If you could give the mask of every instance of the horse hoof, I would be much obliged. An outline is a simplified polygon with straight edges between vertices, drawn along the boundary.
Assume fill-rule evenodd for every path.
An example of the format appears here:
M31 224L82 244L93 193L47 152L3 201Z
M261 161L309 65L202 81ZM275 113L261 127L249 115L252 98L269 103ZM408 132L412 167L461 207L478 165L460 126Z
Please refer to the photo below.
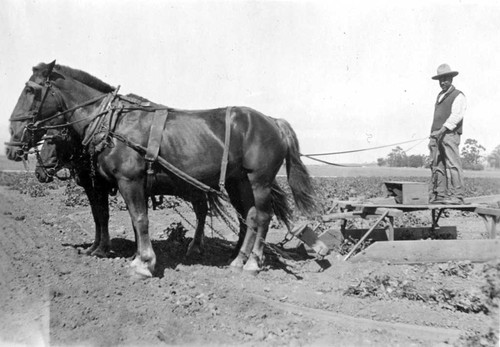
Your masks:
M239 270L243 269L244 265L244 264L243 260L238 257L237 257L230 263L230 267L235 269L239 269Z
M134 261L133 260L131 264L132 272L132 278L135 279L143 280L145 279L152 278L152 272L145 263L141 262L137 256Z
M243 273L247 275L249 275L253 277L257 276L260 272L260 268L259 270L251 270L243 269Z
M202 256L203 254L203 250L198 246L192 245L190 244L186 253L186 258L197 258Z
M152 278L152 273L147 270L145 270L131 269L130 273L130 277L132 281L137 282L139 282L147 280L151 278Z
M243 267L243 270L247 273L255 275L259 273L261 271L261 267L259 259L255 256L254 255L250 256L248 260Z
M84 254L90 256L92 256L94 251L96 251L97 247L98 246L92 246L83 251Z
M234 273L241 273L243 271L243 267L242 266L240 267L235 266L231 265L230 264L229 269L230 271Z
M98 248L89 254L92 256L94 256L100 258L106 258L108 257L108 253L107 252L103 250Z

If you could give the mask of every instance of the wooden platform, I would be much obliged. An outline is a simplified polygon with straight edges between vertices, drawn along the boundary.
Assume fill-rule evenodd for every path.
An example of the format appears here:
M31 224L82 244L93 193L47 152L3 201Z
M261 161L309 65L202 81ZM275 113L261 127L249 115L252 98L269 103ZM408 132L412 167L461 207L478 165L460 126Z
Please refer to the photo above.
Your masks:
M374 204L360 203L348 201L340 201L338 205L342 214L348 212L355 214L359 214L360 217L365 218L372 216L378 216L383 211L387 210L391 211L387 217L388 223L392 224L393 217L397 215L397 210L401 213L420 211L430 211L432 216L432 223L431 228L435 229L439 227L439 220L444 210L457 210L475 213L483 219L489 238L496 238L497 234L497 225L500 224L500 209L487 207L488 206L480 204L448 205L440 204L436 205L430 204L415 205L393 204ZM391 230L389 230L388 238L391 242L395 238L390 235ZM344 218L335 218L339 220ZM387 229L391 229L390 225Z
M352 201L339 201L338 206L338 212L322 216L324 222L339 220L343 221L341 231L343 235L351 234L358 242L345 257L344 260L352 259L352 261L385 261L396 264L444 262L450 261L465 260L476 262L488 261L500 257L500 240L494 240L497 236L497 226L500 222L500 208L492 208L484 204L445 205L421 204L399 204L382 202L378 203L363 203ZM439 227L439 220L444 210L456 210L474 213L483 219L489 240L429 240L429 236L447 235L447 239L451 233L441 233L445 227ZM412 241L394 241L402 238L402 228L394 228L394 218L414 211L429 211L432 216L432 223L429 227L409 228L403 228L406 235L411 234ZM370 219L377 218L369 229L346 229L347 220L357 218ZM376 242L358 254L351 258L357 248L368 238L376 240L389 240L384 242ZM455 233L451 238L456 238L456 228ZM416 240L420 237L426 240Z

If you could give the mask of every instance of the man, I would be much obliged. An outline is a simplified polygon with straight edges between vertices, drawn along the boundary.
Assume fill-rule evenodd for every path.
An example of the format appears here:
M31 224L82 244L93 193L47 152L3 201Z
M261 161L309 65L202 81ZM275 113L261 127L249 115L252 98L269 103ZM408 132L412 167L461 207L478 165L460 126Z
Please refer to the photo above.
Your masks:
M460 158L459 147L463 126L463 119L466 108L466 99L463 93L455 88L452 84L453 78L459 73L451 70L450 66L446 64L442 64L437 69L437 75L431 78L438 81L442 90L437 97L429 144L433 187L430 203L435 204L464 204L463 195L464 191L463 182L463 172Z

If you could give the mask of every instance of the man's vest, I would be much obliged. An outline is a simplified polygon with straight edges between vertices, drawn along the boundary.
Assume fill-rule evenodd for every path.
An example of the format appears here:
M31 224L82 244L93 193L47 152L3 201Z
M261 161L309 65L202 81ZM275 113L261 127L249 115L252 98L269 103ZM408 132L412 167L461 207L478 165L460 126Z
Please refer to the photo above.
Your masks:
M444 124L451 114L451 110L453 102L458 95L463 93L452 86L449 88L453 88L451 92L447 93L439 103L439 94L436 102L434 116L431 132L436 131L441 129ZM454 131L458 133L458 134L462 134L463 118L457 125Z

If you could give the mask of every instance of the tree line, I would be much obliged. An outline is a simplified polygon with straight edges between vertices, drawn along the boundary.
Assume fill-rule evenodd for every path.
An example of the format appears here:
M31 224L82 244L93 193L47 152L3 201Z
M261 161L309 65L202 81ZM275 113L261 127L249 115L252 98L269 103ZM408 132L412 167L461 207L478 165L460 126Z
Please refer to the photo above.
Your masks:
M483 155L486 150L476 139L467 139L462 146L461 157L463 168L469 170L484 170L486 165L498 169L500 168L500 145L497 146L492 152L487 155ZM378 166L401 167L412 167L416 168L423 167L430 168L430 162L429 155L418 154L416 155L408 155L400 146L396 146L385 158L378 158L377 161Z

